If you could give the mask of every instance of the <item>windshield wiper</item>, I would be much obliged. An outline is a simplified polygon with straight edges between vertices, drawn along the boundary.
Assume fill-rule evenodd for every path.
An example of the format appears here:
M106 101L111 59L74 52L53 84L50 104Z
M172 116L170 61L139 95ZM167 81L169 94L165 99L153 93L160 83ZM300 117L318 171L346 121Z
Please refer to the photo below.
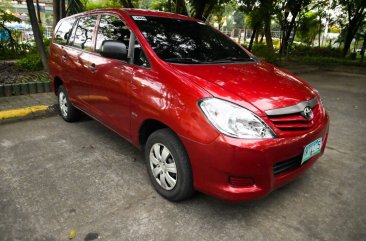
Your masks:
M224 57L226 58L216 59L211 62L225 62L223 63L232 62L250 62L254 61L254 59L250 57Z
M194 58L181 58L177 57L175 58L166 58L165 60L169 62L178 63L201 63L203 62Z

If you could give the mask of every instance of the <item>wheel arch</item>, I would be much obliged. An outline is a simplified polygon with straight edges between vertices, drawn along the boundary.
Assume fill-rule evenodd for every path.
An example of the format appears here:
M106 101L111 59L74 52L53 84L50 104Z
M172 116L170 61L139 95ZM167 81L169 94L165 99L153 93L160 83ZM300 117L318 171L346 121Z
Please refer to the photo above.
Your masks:
M146 143L149 136L154 132L160 129L168 128L169 129L179 138L176 132L170 127L164 123L155 119L147 119L143 121L138 131L138 144L141 149L144 149Z

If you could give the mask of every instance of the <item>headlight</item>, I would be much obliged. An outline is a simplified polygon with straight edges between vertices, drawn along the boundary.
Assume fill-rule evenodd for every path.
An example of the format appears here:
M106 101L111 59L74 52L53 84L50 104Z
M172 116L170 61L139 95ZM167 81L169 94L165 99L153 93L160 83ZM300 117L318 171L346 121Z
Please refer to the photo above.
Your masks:
M254 139L271 138L275 137L274 133L267 125L263 120L250 111L240 106L230 102L215 98L207 98L203 99L199 102L199 106L213 126L218 129L222 133L232 137L239 138Z
M324 117L326 111L325 108L323 100L318 90L316 89L313 90L318 94L321 107L322 107L322 112Z

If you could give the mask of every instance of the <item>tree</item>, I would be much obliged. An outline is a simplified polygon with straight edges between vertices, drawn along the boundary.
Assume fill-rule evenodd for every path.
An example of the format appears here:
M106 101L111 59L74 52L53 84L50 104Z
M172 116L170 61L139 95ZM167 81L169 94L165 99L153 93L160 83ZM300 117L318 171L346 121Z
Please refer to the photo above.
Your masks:
M274 0L261 0L260 9L261 7L261 12L263 15L264 28L264 32L266 39L267 49L268 47L269 51L273 52L273 44L271 30L271 24L272 16L274 8Z
M131 0L120 0L121 6L127 8L134 8L134 6Z
M79 0L70 0L68 4L68 6L65 12L66 16L68 16L85 11L85 4L84 4ZM58 10L59 12L60 13L60 7ZM61 0L55 0L58 1L63 1ZM60 18L62 16L59 14Z
M251 12L250 10L249 16L248 14L246 18L246 23L252 30L252 32L249 44L248 45L248 50L250 50L251 51L253 46L254 40L257 35L259 31L262 26L262 20L259 8L253 8Z
M14 50L17 47L17 43L12 35L12 31L8 28L5 25L6 22L16 22L20 23L21 21L21 19L20 19L9 12L0 9L0 29L2 29L6 31L9 37L9 47Z
M37 12L37 16L38 22L40 27L42 23L41 18L41 14L40 16L41 9L39 4L39 0L36 0Z
M240 5L242 10L248 15L247 21L248 25L252 28L252 34L251 39L249 43L248 49L251 49L253 44L254 39L258 34L259 30L264 26L264 35L266 39L266 44L269 51L273 52L273 44L271 30L271 26L272 16L275 11L275 5L277 2L277 0L239 0Z
M176 0L176 4L175 2L176 8L176 13L186 15L188 15L187 6L186 8L185 0Z
M301 10L305 7L310 3L310 0L287 0L285 5L283 9L284 11L283 18L282 22L283 34L280 50L280 53L282 56L287 55L288 49L290 45L290 37L292 36L296 21L297 18ZM290 21L287 21L289 17Z
M315 38L318 33L318 22L317 17L318 19L318 14L313 12L307 12L299 19L298 26L296 36L302 42L310 46L313 42Z
M56 25L60 19L60 0L53 0L53 27L55 28Z
M45 70L48 71L48 59L47 55L43 41L42 36L42 32L41 34L40 28L38 24L35 10L34 5L32 0L26 0L28 11L32 28L34 37L38 51L40 56Z
M346 27L344 30L345 35L344 40L344 45L342 53L342 54L344 58L347 54L350 48L352 41L356 34L358 30L365 20L366 12L366 0L339 0L339 3L343 6L344 10L347 14L347 22Z

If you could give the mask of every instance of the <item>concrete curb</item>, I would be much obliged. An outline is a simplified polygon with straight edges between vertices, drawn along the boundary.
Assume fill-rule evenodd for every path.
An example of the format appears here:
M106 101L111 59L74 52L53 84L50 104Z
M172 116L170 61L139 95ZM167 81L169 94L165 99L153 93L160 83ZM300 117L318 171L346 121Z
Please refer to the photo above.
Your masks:
M0 84L0 97L5 97L23 95L40 93L51 92L51 84L48 80L48 82L43 82L37 81L39 82L18 83L8 84Z
M38 106L32 106L23 108L0 111L0 124L13 122L23 120L38 118L47 117L52 116L57 114L58 110L57 105L55 104L51 106L42 105Z

